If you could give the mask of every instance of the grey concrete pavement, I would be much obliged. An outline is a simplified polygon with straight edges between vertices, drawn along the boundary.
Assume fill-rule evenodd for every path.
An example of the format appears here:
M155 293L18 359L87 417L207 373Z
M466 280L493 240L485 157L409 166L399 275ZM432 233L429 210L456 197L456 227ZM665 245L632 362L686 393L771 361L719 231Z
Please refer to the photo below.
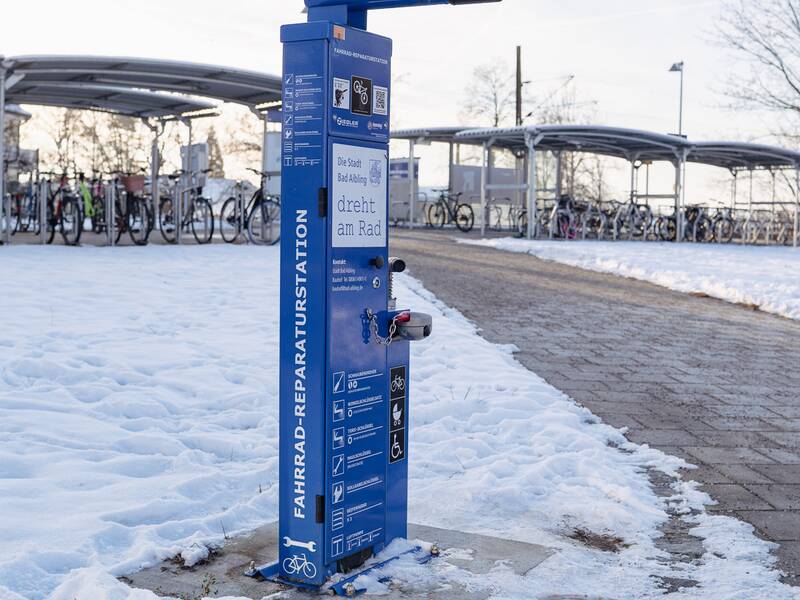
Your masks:
M516 344L520 362L612 425L629 427L628 438L682 457L700 467L685 474L698 481L720 503L710 510L728 513L752 523L763 537L781 544L777 554L787 582L800 586L800 327L800 323L708 298L700 298L634 280L574 268L525 255L454 243L451 234L423 230L393 230L392 253L406 259L410 273L447 304L454 307L477 324L488 341Z
M321 597L318 592L306 592L244 575L253 560L259 565L275 562L278 554L278 523L271 523L256 530L245 536L229 540L207 560L192 567L183 566L177 560L169 560L150 568L119 578L133 588L150 590L160 595L189 600L207 597L232 596L256 599L269 598L308 600ZM437 544L442 552L436 563L442 571L451 574L424 582L408 581L392 587L390 592L379 597L390 600L484 600L495 595L491 584L476 585L474 580L467 583L470 575L485 575L501 563L518 575L524 575L545 561L556 551L543 546L493 537L410 524L408 533L410 539L418 539ZM463 578L456 570L463 572L468 576ZM563 597L548 600L569 600Z

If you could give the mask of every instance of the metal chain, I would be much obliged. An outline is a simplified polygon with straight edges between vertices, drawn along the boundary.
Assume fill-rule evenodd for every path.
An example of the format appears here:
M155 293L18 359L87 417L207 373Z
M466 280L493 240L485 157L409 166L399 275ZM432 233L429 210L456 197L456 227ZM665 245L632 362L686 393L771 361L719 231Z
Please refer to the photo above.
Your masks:
M383 337L379 334L378 329L377 315L370 309L366 309L366 314L369 321L372 334L378 344L388 346L392 343L394 335L397 329L397 319L398 315L395 315L392 319L389 325L389 334L387 337Z

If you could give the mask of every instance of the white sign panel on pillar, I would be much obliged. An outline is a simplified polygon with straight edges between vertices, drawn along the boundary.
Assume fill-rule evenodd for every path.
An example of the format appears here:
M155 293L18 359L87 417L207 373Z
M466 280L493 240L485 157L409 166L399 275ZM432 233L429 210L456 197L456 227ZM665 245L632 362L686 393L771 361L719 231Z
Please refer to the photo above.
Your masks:
M387 192L386 181L388 166L388 157L385 150L345 144L333 144L332 163L333 167L332 198L332 246L346 248L382 247L386 245L387 225Z

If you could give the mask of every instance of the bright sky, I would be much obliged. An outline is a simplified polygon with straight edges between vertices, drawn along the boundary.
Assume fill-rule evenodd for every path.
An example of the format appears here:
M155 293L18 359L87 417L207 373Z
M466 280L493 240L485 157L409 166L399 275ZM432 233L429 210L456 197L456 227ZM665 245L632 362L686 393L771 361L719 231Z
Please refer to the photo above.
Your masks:
M714 29L721 10L720 0L652 0L636 3L623 0L505 0L498 4L455 7L445 6L372 12L369 29L395 39L393 123L401 127L458 124L460 107L474 65L501 60L512 66L516 44L523 45L523 78L533 81L530 92L552 88L555 78L572 74L579 98L597 100L594 110L600 123L671 132L677 131L679 74L667 72L673 62L685 60L684 132L694 139L735 139L764 141L771 125L763 115L732 112L723 108L726 98L719 93L726 72L732 65L729 53L713 44ZM142 56L219 64L279 73L281 58L279 27L281 23L303 21L302 0L213 0L144 0L112 2L105 0L46 0L33 3L3 3L4 22L17 24L4 29L1 51L4 55L57 53ZM703 181L704 188L723 174L699 169L695 181ZM436 179L440 175L423 167L423 179Z

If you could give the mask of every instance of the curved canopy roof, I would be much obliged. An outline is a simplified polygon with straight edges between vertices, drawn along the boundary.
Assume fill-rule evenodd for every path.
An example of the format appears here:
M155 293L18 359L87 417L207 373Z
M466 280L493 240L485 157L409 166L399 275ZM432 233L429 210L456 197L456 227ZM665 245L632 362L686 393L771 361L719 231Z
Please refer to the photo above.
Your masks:
M740 169L800 167L800 153L790 150L774 146L741 142L715 142L697 142L692 144L692 148L686 160L727 168L731 170Z
M410 129L405 129L394 131L391 135L392 139L405 140L417 140L439 142L453 142L456 134L467 129L462 126L455 126L451 127L420 128Z
M159 93L142 90L128 90L118 87L83 84L36 84L19 82L7 94L8 101L20 104L28 104L103 111L127 116L145 118L149 117L164 118L189 114L214 109L214 105L204 101L200 101L172 94Z
M527 140L531 140L539 151L570 151L585 152L617 157L629 160L674 161L685 153L686 161L729 169L753 169L792 168L800 166L800 152L772 146L742 142L694 142L683 137L627 128L591 125L533 125L524 127L459 129L452 127L404 129L393 133L393 139L412 139L469 144L481 144L486 143L518 153L527 150Z
M281 101L281 77L257 72L226 67L174 61L125 57L69 56L19 56L7 58L9 89L12 93L17 86L35 84L48 84L52 85L82 83L119 87L128 89L135 88L199 96L256 107L261 105Z
M607 155L632 160L675 160L680 152L690 146L689 142L682 137L626 128L603 126L575 125L537 125L506 128L493 128L465 130L455 135L455 141L463 143L482 143L491 140L493 145L511 150L525 150L527 141L530 137L538 149L553 151L575 151Z

